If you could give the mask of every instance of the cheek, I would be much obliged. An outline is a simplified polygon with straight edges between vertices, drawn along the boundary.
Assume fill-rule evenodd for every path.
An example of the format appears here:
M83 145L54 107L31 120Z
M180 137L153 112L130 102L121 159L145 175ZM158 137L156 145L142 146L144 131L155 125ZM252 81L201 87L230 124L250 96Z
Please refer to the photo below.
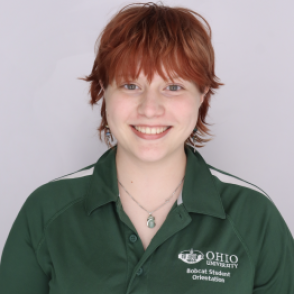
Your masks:
M112 122L117 122L124 118L125 117L128 111L128 104L122 99L118 96L112 95L108 102L108 113L107 113L109 120L114 121Z
M178 103L174 106L176 116L177 116L183 121L185 121L191 125L196 123L198 117L199 107L200 106L195 99L187 99L184 104L182 101Z
M110 108L109 112L108 117L109 124L112 129L114 136L118 137L120 132L125 132L126 128L128 128L128 124L131 122L135 121L135 115L134 106L127 102L123 99L117 99L114 104L109 104Z

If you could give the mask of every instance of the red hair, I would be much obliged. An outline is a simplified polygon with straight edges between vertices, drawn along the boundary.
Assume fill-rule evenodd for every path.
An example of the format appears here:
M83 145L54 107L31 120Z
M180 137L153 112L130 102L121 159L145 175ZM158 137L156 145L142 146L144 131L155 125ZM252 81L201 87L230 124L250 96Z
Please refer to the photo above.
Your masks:
M207 123L205 119L210 105L210 99L216 89L223 84L219 82L214 70L215 64L214 52L211 41L211 29L207 21L199 14L189 9L181 7L170 7L149 2L150 3L133 3L122 8L109 22L99 36L96 43L98 48L91 74L81 79L90 82L91 105L96 104L103 96L100 80L105 90L114 79L118 85L123 80L130 83L129 76L133 80L138 78L142 68L150 84L156 71L166 82L169 78L173 83L173 76L177 75L186 80L193 81L202 94L207 86L209 89L200 108L196 126L198 130L196 136L197 147L203 147L203 143L210 141L205 136L210 135ZM104 131L104 140L106 140L105 133L106 120L105 103L104 98L101 108L102 121L98 129L101 142L101 131ZM194 144L190 136L184 143ZM162 72L162 65L166 71L168 78Z

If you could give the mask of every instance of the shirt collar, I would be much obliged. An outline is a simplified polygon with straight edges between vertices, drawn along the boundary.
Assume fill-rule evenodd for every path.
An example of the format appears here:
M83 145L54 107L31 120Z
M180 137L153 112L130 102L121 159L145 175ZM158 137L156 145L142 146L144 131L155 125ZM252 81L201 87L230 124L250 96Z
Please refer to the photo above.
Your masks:
M213 177L206 163L198 151L194 153L193 148L189 145L185 145L185 151L187 158L186 169L182 194L183 204L188 212L200 213L223 219L226 218L220 195L214 184ZM116 154L117 146L112 147L114 148L108 150L100 157L95 165L89 189L85 197L85 206L86 212L90 215L93 210L112 201L116 202L119 197L119 193L117 177L116 162Z

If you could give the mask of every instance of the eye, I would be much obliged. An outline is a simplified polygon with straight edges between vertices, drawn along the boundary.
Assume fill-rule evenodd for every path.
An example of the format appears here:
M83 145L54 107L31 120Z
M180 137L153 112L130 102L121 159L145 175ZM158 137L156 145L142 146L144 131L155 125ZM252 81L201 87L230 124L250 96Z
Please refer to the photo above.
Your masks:
M168 85L167 88L168 88L169 86L171 91L175 91L183 89L184 88L179 85L175 84L170 84L172 85Z
M125 84L121 86L128 90L136 90L137 85L133 84Z

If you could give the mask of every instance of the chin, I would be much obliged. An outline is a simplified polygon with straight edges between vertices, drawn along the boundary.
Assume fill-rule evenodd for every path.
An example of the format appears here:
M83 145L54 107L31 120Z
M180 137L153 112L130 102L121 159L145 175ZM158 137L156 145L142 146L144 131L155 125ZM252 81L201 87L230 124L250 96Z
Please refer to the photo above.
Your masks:
M171 151L168 145L157 145L151 144L148 146L147 144L143 146L138 146L134 149L132 151L138 159L142 160L143 161L154 162L160 160L164 157Z

